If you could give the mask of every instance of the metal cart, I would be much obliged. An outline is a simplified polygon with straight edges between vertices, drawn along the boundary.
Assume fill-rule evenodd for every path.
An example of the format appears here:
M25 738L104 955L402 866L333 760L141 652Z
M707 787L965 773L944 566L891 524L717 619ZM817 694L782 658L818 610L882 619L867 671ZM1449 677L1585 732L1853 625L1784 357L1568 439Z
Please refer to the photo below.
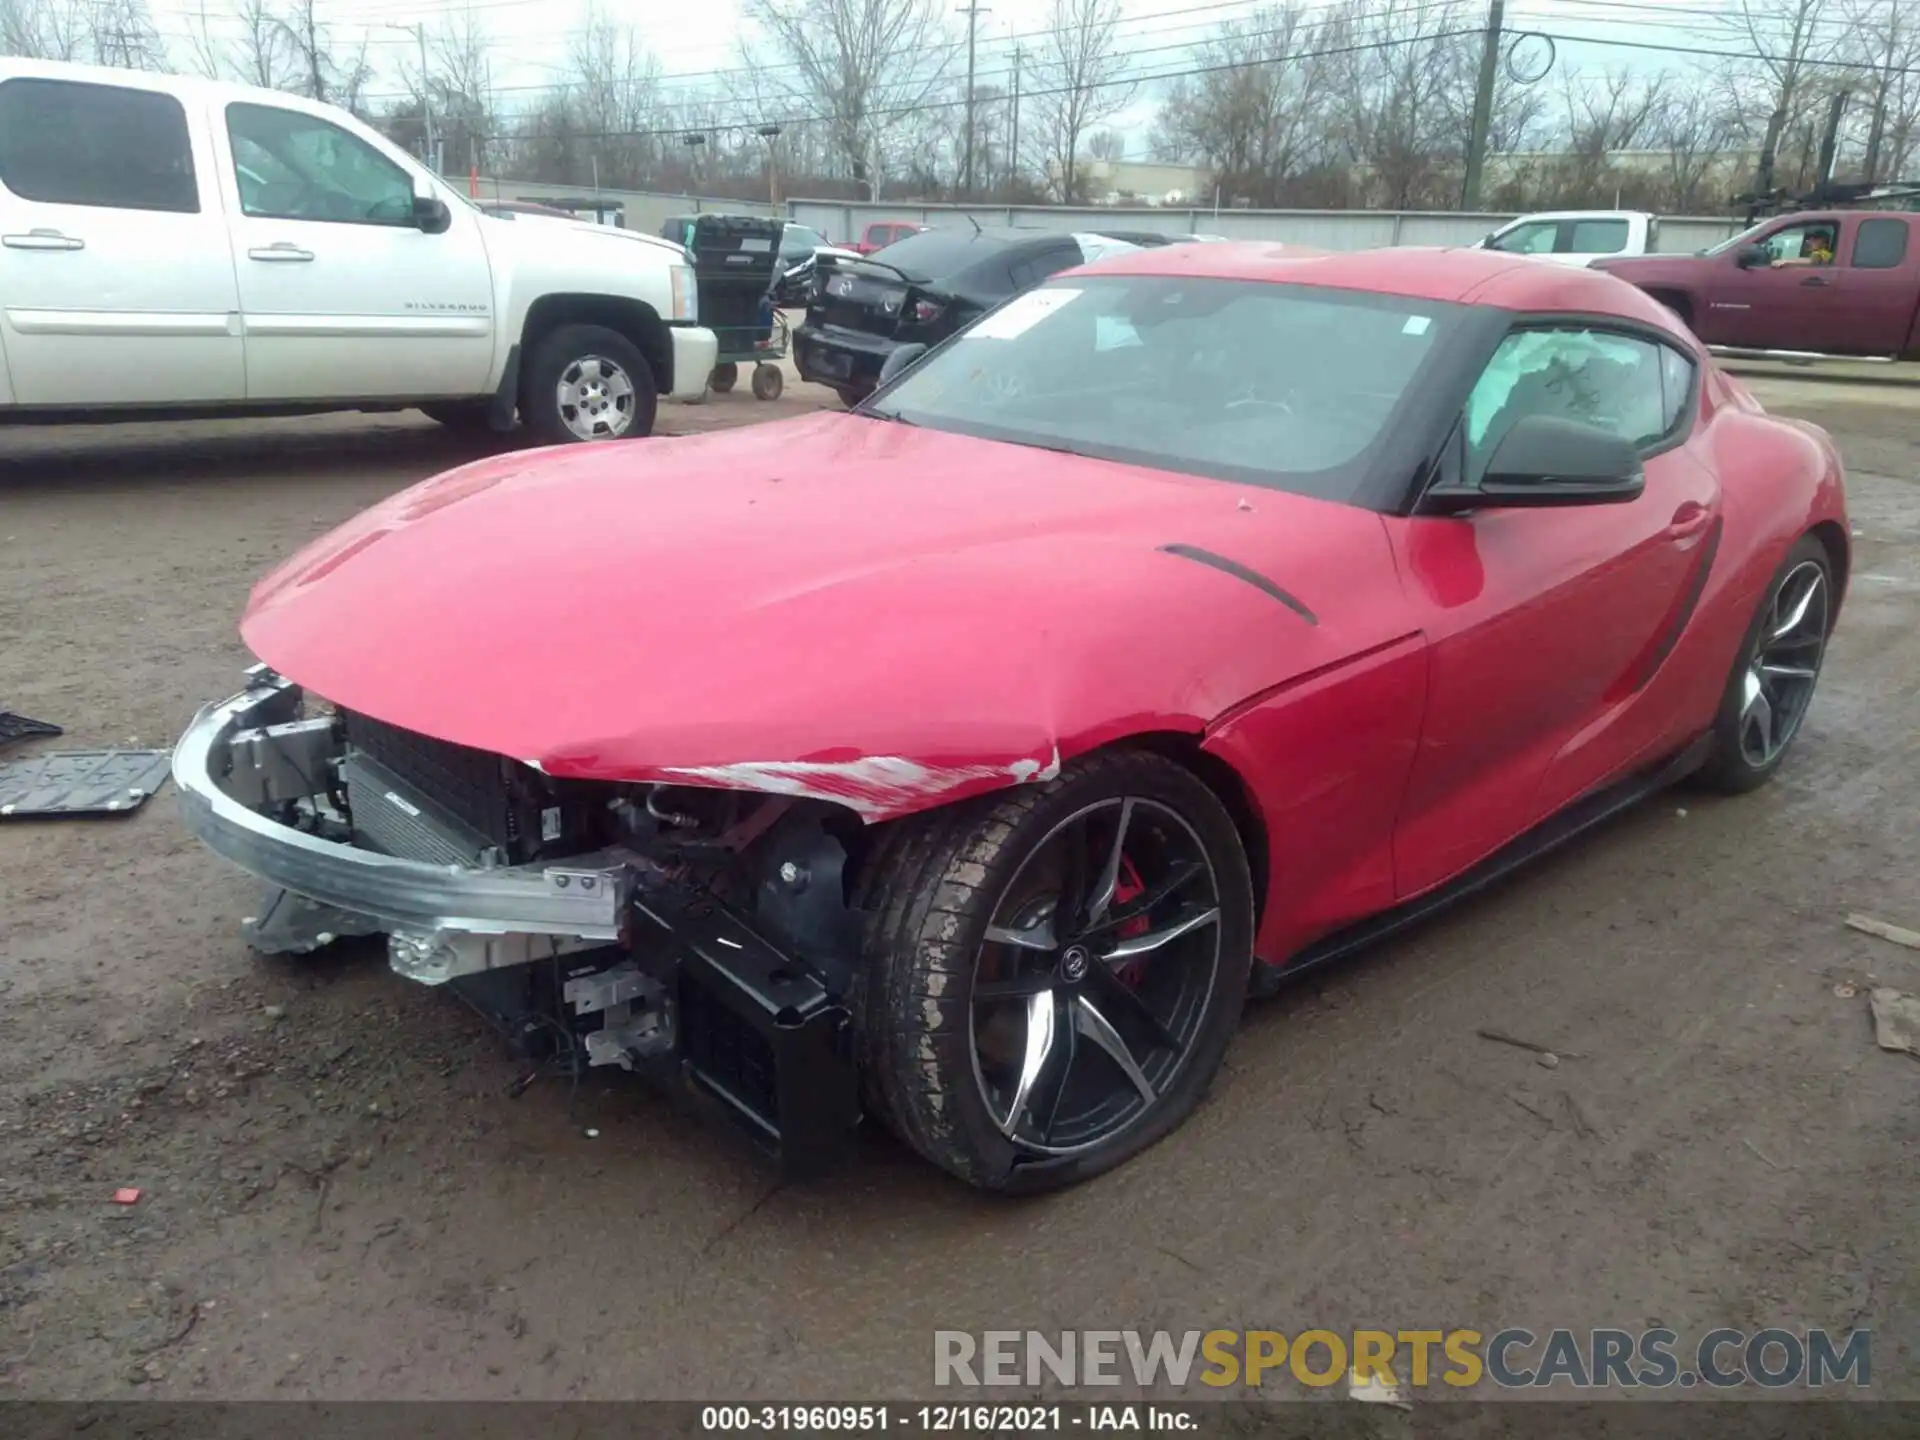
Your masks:
M758 400L773 400L783 392L784 376L778 362L788 354L789 325L772 300L780 275L778 252L786 222L773 217L702 213L670 217L662 223L661 234L681 245L694 262L700 323L715 333L719 343L716 365L709 378L709 389L722 394L736 388L741 364L752 365L751 391Z
M784 372L777 362L787 358L790 344L790 325L783 312L773 306L769 300L764 314L765 324L748 327L712 326L719 342L717 363L710 377L710 388L717 393L729 393L737 386L741 364L751 364L750 389L756 399L764 401L778 400L784 389Z

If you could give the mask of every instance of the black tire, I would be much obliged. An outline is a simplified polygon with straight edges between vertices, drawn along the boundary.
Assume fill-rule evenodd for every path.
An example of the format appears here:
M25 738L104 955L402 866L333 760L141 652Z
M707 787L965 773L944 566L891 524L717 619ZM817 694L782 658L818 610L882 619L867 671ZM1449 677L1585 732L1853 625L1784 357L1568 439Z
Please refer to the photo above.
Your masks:
M772 363L762 362L755 367L751 377L751 387L754 397L761 401L776 401L784 391L784 378L782 370Z
M436 402L419 407L428 417L454 433L478 437L493 434L490 422L492 405L490 400Z
M729 393L736 387L739 374L739 366L733 362L727 362L715 366L710 376L709 383L710 389L716 393Z
M1824 545L1813 535L1805 535L1794 545L1769 585L1744 636L1712 729L1713 747L1710 757L1695 778L1703 787L1729 794L1750 792L1766 782L1779 767L1797 736L1812 699L1833 621L1835 598L1831 559ZM1769 755L1755 755L1754 721L1748 716L1749 678L1777 623L1776 611L1790 582L1796 587L1817 570L1822 608L1817 625L1810 615L1803 625L1809 636L1799 647L1813 674L1805 683L1804 694L1794 691L1795 706L1786 714L1790 727ZM1813 643L1813 631L1818 630L1818 644ZM1774 714L1770 699L1768 715Z
M632 342L609 328L588 324L571 324L558 327L537 341L523 372L520 409L523 422L537 443L551 445L606 439L633 439L652 433L658 400L655 378L644 356ZM625 425L616 428L609 418L602 434L577 433L569 417L584 415L580 409L564 410L559 393L563 380L571 386L589 377L575 366L602 371L609 362L627 382L628 396ZM583 429L594 417L587 415L581 421Z
M868 1110L918 1153L974 1187L1027 1194L1077 1183L1123 1162L1165 1137L1192 1113L1217 1073L1242 1013L1252 965L1254 901L1245 852L1233 821L1212 790L1170 758L1143 752L1114 750L1069 766L1058 779L902 821L884 830L862 870L854 899L867 914L865 949L868 972L859 1018ZM1159 1060L1158 1092L1116 1128L1073 1154L1044 1154L1010 1138L989 1108L985 1081L976 1061L975 990L988 930L1030 857L1075 816L1119 800L1131 796L1134 831L1176 816L1184 836L1208 862L1218 915L1207 988L1187 1005L1184 1050L1167 1050ZM1083 995L1105 995L1113 972L1091 977L1082 955ZM1014 1131L1020 1129L1021 1100L1007 1105ZM1074 1041L1067 1048L1063 1074L1074 1064Z

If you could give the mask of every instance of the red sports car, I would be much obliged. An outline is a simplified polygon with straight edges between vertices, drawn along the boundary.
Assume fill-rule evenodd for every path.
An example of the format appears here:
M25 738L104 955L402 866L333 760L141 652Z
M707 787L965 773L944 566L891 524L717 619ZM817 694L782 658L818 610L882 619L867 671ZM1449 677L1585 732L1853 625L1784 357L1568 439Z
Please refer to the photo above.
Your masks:
M867 1119L966 1181L991 1190L1058 1186L1112 1167L1178 1127L1216 1074L1247 996L1409 921L1684 775L1726 792L1764 783L1802 729L1847 579L1850 546L1840 456L1821 430L1769 416L1664 309L1621 280L1475 249L1322 255L1224 243L1142 250L1052 278L916 360L856 409L714 435L492 457L416 486L315 543L258 585L241 629L261 663L239 695L204 709L178 745L174 768L196 833L277 889L250 928L256 948L300 951L345 934L385 933L395 970L454 988L552 1065L649 1071L711 1099L796 1165L820 1161Z

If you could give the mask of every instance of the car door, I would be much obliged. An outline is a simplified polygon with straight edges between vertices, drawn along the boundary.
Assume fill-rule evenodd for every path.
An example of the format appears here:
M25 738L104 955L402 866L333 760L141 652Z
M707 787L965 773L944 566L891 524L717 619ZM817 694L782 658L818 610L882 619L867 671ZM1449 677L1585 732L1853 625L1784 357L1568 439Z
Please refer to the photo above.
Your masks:
M230 232L246 338L247 393L251 401L472 396L486 391L493 360L492 279L480 213L439 188L452 213L447 230L426 234L414 219L416 186L429 184L371 141L325 115L290 106L235 101L221 106L215 116L216 139L230 162Z
M234 273L213 181L216 169L204 131L196 133L179 98L150 82L123 85L17 75L0 83L0 294L16 405L93 407L238 401L244 394L243 350Z
M1781 226L1755 241L1767 252L1767 263L1742 265L1740 248L1721 257L1721 267L1708 286L1697 332L1706 342L1730 347L1824 352L1834 344L1842 273L1837 265L1811 263L1816 239L1836 240L1841 227L1838 217L1820 217Z
M1913 219L1905 215L1862 217L1850 223L1851 235L1844 237L1840 254L1844 257L1842 282L1834 298L1836 336L1831 352L1888 357L1903 351L1915 307L1915 269L1911 262Z
M1431 650L1428 712L1395 839L1396 884L1402 897L1417 894L1467 869L1574 798L1611 778L1643 751L1648 739L1633 703L1690 613L1692 588L1717 543L1719 498L1714 478L1683 447L1697 401L1692 359L1653 334L1596 321L1522 327L1505 338L1476 385L1461 420L1450 465L1474 484L1506 431L1523 415L1544 414L1583 421L1641 442L1646 481L1642 495L1628 503L1556 508L1489 508L1461 516L1415 516L1392 525L1406 591Z

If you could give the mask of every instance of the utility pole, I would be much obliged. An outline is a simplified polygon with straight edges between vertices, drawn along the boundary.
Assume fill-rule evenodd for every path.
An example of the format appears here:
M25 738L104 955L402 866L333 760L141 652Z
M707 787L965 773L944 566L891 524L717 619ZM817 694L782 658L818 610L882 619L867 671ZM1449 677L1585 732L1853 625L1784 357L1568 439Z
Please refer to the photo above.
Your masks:
M441 172L439 148L431 107L427 49L424 22L408 24L388 22L390 28L413 34L419 44L421 85L420 90L423 120L425 153L423 157L429 168L437 174Z
M1461 208L1470 212L1478 208L1482 172L1490 125L1504 18L1504 0L1490 0L1488 16L1466 158Z
M1849 92L1841 90L1835 92L1831 99L1827 121L1819 153L1816 185L1822 189L1832 181L1839 128L1850 98Z
M1017 180L1020 174L1019 122L1020 114L1022 64L1024 56L1024 47L1016 42L1012 51L1012 83L1011 134L1007 166L1009 180Z
M966 6L958 7L957 12L967 16L967 83L965 113L965 132L963 170L963 197L971 200L973 193L974 170L975 96L975 46L978 15L991 11L979 5L976 0L971 0Z

